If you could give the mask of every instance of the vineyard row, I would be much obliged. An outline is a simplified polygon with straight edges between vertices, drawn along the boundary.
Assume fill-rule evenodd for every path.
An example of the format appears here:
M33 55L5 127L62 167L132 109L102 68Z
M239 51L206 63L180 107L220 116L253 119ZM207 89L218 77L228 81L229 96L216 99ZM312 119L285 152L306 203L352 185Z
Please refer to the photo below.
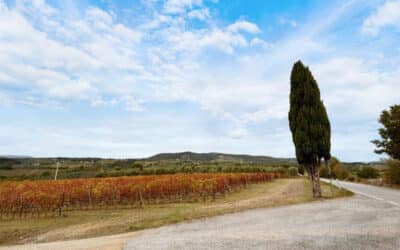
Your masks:
M83 179L76 179L52 181L38 181L6 182L0 183L0 219L4 219L49 216L62 215L62 211L92 209L106 209L112 207L143 207L148 204L213 199L228 192L233 192L249 184L269 181L282 176L278 173L246 173L220 174L182 174L126 177Z

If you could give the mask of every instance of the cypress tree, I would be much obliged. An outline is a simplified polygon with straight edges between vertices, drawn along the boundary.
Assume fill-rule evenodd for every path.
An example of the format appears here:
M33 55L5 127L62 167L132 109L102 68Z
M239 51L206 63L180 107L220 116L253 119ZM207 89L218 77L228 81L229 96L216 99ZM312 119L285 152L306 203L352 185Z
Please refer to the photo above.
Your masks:
M295 148L297 160L299 164L303 165L307 172L312 185L313 197L321 197L321 192L319 180L319 172L322 158L327 162L330 158L330 124L326 110L320 96L320 92L317 83L308 67L305 67L301 61L298 61L293 65L290 82L291 84L290 97L289 126L292 134L292 138Z

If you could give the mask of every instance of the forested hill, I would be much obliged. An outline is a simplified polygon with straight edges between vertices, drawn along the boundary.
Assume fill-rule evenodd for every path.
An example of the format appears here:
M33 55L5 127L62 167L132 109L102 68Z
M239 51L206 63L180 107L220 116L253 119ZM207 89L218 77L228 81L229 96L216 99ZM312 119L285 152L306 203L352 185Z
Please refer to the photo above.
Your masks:
M176 153L163 153L157 154L146 159L150 161L171 160L176 160L199 161L230 161L248 163L248 162L255 163L263 163L296 162L294 158L278 158L267 156L257 156L242 154L233 154L217 153L213 152L209 153L182 152L181 152Z

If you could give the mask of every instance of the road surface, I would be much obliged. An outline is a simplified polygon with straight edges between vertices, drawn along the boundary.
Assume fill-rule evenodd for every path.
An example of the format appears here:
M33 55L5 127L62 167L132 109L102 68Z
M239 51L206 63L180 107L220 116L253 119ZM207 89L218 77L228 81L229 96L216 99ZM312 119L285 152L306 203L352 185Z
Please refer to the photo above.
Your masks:
M355 183L336 180L333 180L333 184L337 186L345 188L357 194L381 201L389 203L396 206L400 206L400 191L393 189L379 187L370 185ZM329 183L330 181L326 179L322 180Z
M286 249L400 249L400 191L360 184L334 181L338 185L344 187L356 193L354 197L297 205L264 209L257 209L200 220L172 225L150 230L135 238L128 241L125 246L124 250L142 249Z

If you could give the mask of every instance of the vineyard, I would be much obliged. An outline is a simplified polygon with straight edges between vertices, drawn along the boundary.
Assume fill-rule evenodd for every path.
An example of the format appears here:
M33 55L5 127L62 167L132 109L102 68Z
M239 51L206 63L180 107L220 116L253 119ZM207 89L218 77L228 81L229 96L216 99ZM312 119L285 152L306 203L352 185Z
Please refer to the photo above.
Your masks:
M13 181L0 182L0 219L59 216L65 211L76 210L101 209L120 207L143 207L149 204L167 203L187 201L204 201L208 199L214 199L218 196L238 190L249 184L269 181L282 176L278 173L245 173L225 174L219 173L217 174L186 174L164 175L106 178L78 179L51 181Z

